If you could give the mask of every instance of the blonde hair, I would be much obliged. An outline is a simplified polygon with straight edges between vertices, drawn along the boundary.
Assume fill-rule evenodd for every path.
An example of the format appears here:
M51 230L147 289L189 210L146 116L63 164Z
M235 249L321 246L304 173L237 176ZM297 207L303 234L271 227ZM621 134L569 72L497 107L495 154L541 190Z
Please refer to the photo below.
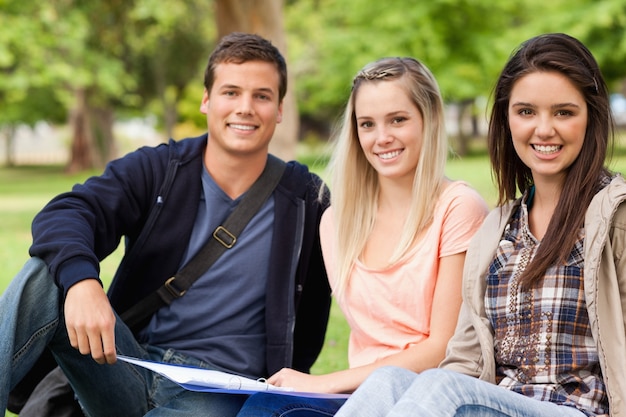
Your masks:
M334 213L336 248L336 282L335 295L341 297L345 292L353 265L361 254L374 225L377 212L379 185L377 173L367 160L358 140L355 110L355 96L363 83L377 83L397 80L403 85L409 97L419 110L423 119L423 143L413 183L413 196L410 213L389 263L393 264L402 258L412 246L420 232L431 222L434 207L441 192L448 149L444 120L443 101L436 81L430 70L416 59L406 58L384 58L368 64L355 76L350 96L344 112L342 124L334 138L334 149L328 168L331 190L331 204Z

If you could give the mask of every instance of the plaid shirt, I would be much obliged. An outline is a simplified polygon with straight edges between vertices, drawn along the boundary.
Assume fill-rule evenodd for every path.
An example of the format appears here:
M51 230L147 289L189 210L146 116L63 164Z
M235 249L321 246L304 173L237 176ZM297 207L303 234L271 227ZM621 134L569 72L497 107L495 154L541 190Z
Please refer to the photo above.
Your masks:
M583 285L583 251L584 229L580 230L579 237L565 265L552 266L548 268L541 283L529 290L522 289L518 279L535 254L540 242L530 233L528 219L527 195L525 195L521 206L514 214L502 237L494 261L490 264L485 302L486 312L495 333L494 346L499 385L535 399L578 408L587 415L608 414L608 403L596 346L590 330Z

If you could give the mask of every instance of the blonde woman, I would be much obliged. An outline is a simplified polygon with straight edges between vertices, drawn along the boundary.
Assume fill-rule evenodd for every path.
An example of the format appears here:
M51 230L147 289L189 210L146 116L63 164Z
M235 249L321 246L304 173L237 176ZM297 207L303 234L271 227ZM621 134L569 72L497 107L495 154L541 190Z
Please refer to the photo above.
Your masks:
M356 75L330 165L331 191L331 207L324 213L320 226L322 249L332 291L350 326L349 355L350 368L324 375L309 375L285 368L269 378L270 383L304 392L351 393L377 368L386 365L400 366L417 372L437 366L444 356L446 345L454 331L461 302L461 278L466 249L471 238L482 222L487 212L486 204L478 194L464 182L447 179L444 174L448 148L444 125L444 111L440 92L432 73L414 58L385 58L367 65ZM238 416L289 415L332 415L344 401L338 400L257 394L246 402Z

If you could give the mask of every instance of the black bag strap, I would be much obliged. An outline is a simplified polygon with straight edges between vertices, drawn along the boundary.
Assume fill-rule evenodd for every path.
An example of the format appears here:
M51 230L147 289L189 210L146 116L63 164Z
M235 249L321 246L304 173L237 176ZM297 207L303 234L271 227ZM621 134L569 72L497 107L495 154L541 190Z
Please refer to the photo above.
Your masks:
M239 235L253 216L258 212L275 188L283 174L286 164L281 160L269 154L267 162L261 175L246 193L235 209L221 225L217 227L208 241L198 252L180 271L170 278L158 289L141 300L123 313L121 317L128 327L133 328L151 315L161 307L169 304L174 300L183 296L195 281L228 249L232 248L235 244Z

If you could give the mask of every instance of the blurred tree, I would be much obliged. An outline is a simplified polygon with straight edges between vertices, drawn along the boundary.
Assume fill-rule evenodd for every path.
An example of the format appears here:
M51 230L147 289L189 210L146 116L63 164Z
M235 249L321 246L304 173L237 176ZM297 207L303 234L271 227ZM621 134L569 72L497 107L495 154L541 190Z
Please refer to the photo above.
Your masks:
M586 44L595 56L610 87L614 91L620 87L626 76L626 38L624 34L626 30L626 3L622 0L573 0L569 1L561 0L556 4L549 2L542 6L549 9L549 15L553 19L543 19L536 21L529 16L528 23L537 33L552 31L562 31L577 37Z
M76 111L72 113L75 131L70 168L75 164L77 169L89 168L89 160L81 163L83 151L102 149L106 152L96 161L105 162L116 156L112 132L114 109L144 108L155 99L161 103L158 113L162 115L168 136L172 136L173 127L177 121L176 104L188 83L197 79L199 65L205 55L211 38L205 21L212 16L212 9L204 0L171 0L165 5L161 2L153 0L110 0L106 2L93 2L86 0L74 0L58 6L78 7L89 23L83 51L80 55L82 67L90 68L94 75L88 89L76 89ZM104 64L105 77L117 76L111 84L103 83L100 69ZM90 145L89 132L94 133L95 147ZM80 131L86 139L81 140ZM91 55L96 57L86 62ZM90 120L95 122L89 127ZM86 113L79 110L87 109Z
M68 97L57 88L64 80L58 75L63 72L64 63L58 64L49 62L51 48L55 41L54 37L44 34L45 19L40 19L42 10L38 5L11 0L5 0L0 3L1 18L0 31L0 101L3 105L0 114L0 125L6 137L6 164L13 164L13 133L19 124L26 124L32 126L38 121L43 120L58 122L66 118L65 108ZM63 39L69 43L72 39Z
M456 151L465 154L476 123L463 123L462 119L484 117L485 108L476 106L476 99L488 96L499 72L513 49L522 41L540 33L561 31L578 37L592 49L610 82L622 80L626 74L626 39L623 35L626 24L626 6L622 0L527 0L523 2L494 2L490 0L432 0L426 1L396 0L393 4L360 0L292 0L287 2L285 12L292 59L292 72L298 80L297 97L303 119L310 125L319 124L319 132L328 132L341 112L349 93L351 76L366 63L384 56L413 56L424 62L435 74L447 103L456 104L458 110Z
M86 0L57 0L43 4L13 0L0 0L0 13L3 23L0 28L0 98L8 104L16 104L10 99L34 88L47 88L54 94L52 102L61 103L67 113L72 132L71 158L67 167L68 171L76 171L102 165L117 155L113 133L113 123L116 112L145 107L155 98L161 101L168 132L177 120L173 105L190 80L197 80L199 63L205 56L211 37L205 23L208 15L212 21L212 8L203 0L170 0L165 8L162 3L152 0L110 0L106 2L94 2ZM15 120L28 120L28 106L16 107Z
M14 139L17 126L23 124L33 127L38 122L45 120L52 122L60 123L65 120L66 114L63 105L56 100L54 93L51 88L43 88L31 87L26 90L14 90L12 91L0 89L0 102L5 103L0 114L0 132L5 136L5 165L10 166L14 165L15 161L15 157L14 152L15 146Z
M137 26L137 35L133 37L133 49L137 55L138 71L138 93L142 100L140 104L141 108L149 107L152 112L162 117L167 137L175 137L174 129L179 121L179 105L187 93L193 103L193 114L201 116L199 109L203 86L203 69L216 36L216 31L214 25L206 23L214 20L214 6L205 0L179 0L168 3L166 8L160 0L139 0L132 14ZM201 127L206 124L202 117L197 117ZM155 98L158 105L150 105Z
M426 2L415 2L408 0L397 0L392 8L385 3L373 3L367 0L334 0L302 1L295 0L289 3L286 11L291 44L294 57L296 76L299 80L298 99L303 117L316 123L335 123L349 94L351 76L366 63L385 56L413 56L425 63L435 74L447 102L460 104L461 110L472 105L476 97L484 95L498 70L503 52L512 44L492 35L506 30L512 19L501 17L515 15L516 11L510 2L492 2L488 0L433 0ZM329 127L323 127L319 131L330 131Z
M484 120L485 100L510 52L522 41L538 33L560 31L579 37L595 54L613 90L622 84L626 70L626 6L622 0L527 0L522 3L485 0L396 0L392 4L367 0L172 0L165 3L159 0L54 0L42 3L0 0L0 101L3 106L0 123L5 126L38 118L58 120L67 111L74 127L73 156L68 168L81 169L102 163L116 155L111 127L115 115L150 112L161 116L169 137L180 119L196 121L198 129L204 129L204 120L198 112L202 69L214 39L232 31L256 32L269 38L288 56L290 77L284 121L276 131L272 152L291 159L300 124L328 137L349 95L351 76L366 63L383 56L410 55L422 60L436 75L446 102L460 109L454 124L462 127L453 136L460 138L454 143L458 153L464 153L476 123L467 123L468 118Z

